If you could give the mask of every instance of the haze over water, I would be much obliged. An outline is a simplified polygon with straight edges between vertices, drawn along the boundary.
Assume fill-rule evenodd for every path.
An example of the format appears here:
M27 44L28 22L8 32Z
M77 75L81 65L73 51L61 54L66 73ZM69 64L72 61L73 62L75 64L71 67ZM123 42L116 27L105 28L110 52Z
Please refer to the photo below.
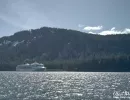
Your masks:
M125 100L129 100L130 96L129 97L130 89L130 73L112 73L88 72L0 72L0 100L119 100L119 98L125 98Z

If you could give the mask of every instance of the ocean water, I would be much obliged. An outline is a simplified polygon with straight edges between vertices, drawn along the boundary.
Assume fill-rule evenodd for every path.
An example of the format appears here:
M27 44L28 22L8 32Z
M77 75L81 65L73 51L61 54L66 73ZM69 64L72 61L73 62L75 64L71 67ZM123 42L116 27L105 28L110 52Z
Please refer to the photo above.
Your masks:
M130 100L130 73L123 73L95 72L0 72L0 100Z

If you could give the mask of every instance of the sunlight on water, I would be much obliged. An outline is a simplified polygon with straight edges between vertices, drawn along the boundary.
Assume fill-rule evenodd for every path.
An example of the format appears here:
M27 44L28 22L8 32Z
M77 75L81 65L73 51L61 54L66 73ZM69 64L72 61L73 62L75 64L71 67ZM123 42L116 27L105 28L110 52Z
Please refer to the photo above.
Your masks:
M129 79L130 73L96 73L70 72L21 72L1 72L0 75L0 100L69 100L100 100L119 100L124 97L125 99L129 99L130 97L130 77Z

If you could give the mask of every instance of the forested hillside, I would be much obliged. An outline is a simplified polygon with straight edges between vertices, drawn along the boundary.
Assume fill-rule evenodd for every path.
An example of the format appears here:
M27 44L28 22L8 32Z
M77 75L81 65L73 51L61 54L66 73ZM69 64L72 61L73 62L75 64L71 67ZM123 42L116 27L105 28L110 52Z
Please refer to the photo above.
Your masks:
M30 63L35 61L43 63L50 69L60 69L74 71L130 71L130 34L112 35L108 35L104 36L100 35L89 34L73 30L61 29L55 28L43 27L43 28L32 30L27 30L18 32L11 36L5 37L0 38L0 70L15 70L16 65L24 63Z

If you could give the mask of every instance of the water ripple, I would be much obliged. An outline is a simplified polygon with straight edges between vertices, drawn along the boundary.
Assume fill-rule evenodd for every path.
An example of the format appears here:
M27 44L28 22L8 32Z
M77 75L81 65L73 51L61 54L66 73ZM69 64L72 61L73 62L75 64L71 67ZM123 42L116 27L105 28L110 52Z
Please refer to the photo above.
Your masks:
M114 97L114 93L122 93L125 91L130 92L130 73L95 73L89 72L91 73L75 72L37 72L1 72L0 75L0 100L69 100L100 100L115 100ZM116 100L121 99L116 97L115 96Z

